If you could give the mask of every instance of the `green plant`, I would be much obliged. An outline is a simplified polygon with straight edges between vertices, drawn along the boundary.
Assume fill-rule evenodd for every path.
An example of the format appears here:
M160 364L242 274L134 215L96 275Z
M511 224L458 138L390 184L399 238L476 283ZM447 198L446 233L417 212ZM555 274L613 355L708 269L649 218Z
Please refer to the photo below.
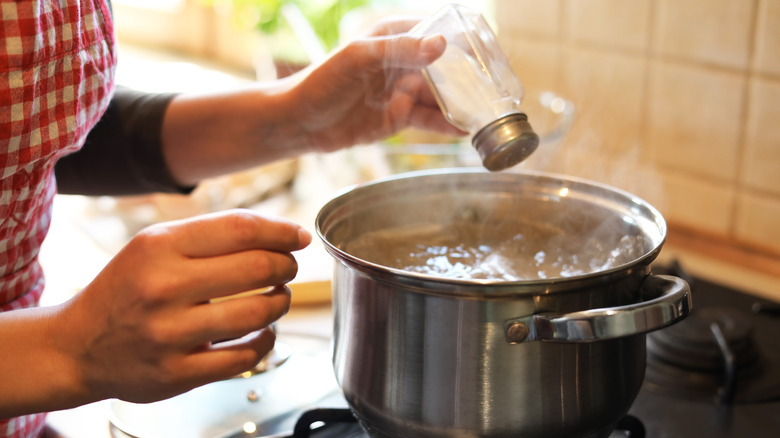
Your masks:
M339 43L339 24L343 16L352 9L368 4L372 0L203 0L208 3L215 4L229 4L235 17L245 24L250 24L267 34L273 34L283 22L282 11L283 6L288 3L297 6L327 50L334 48Z

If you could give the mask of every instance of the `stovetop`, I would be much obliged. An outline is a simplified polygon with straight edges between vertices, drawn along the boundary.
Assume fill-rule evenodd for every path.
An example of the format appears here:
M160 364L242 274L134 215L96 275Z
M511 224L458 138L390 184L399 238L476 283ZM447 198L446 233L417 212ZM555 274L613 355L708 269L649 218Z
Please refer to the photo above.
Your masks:
M698 438L775 438L780 434L780 304L755 297L737 290L699 278L691 278L676 262L669 265L652 267L655 274L672 274L686 279L691 286L693 298L693 312L683 321L665 329L648 334L648 359L645 380L640 393L622 423L609 438ZM265 416L263 421L255 423L235 418L230 433L201 433L197 435L224 438L369 438L367 434L355 420L338 390L328 392L333 386L318 383L333 376L321 377L316 373L303 374L290 372L291 379L317 381L317 398L309 398L309 392L300 385L295 386L295 403L304 399L311 400L299 409L282 412L282 407L271 405L256 406L257 410L241 418L261 418L259 412L280 407L280 415ZM168 424L173 420L153 404L143 411L137 406L119 406L137 416L160 415L160 424ZM306 362L316 361L319 368L329 368L328 351L323 355L316 341ZM146 438L143 434L126 434L117 427L122 421L113 421L112 437L123 438L136 436ZM293 344L310 345L314 341L292 338ZM308 366L292 358L288 367ZM125 421L134 419L116 408L113 413L125 415ZM191 400L190 405L204 404L202 399ZM696 352L692 359L687 358L687 352ZM225 384L244 385L240 380ZM212 403L219 402L204 393ZM200 417L208 412L201 409ZM280 372L287 372L282 365Z
M689 281L694 299L694 311L687 319L676 325L679 333L687 342L681 347L689 350L701 347L698 343L707 342L717 344L719 336L725 343L710 356L703 353L701 364L686 364L684 371L672 371L667 358L652 344L664 341L668 329L648 334L648 363L645 382L629 413L610 437L653 438L772 438L780 436L780 332L780 304L760 299L732 288L691 276L677 263L665 266L654 266L654 273L677 275ZM291 438L366 438L370 437L356 423L347 409L311 410L301 417ZM731 356L729 374L724 355ZM677 384L678 376L690 381ZM666 374L673 374L674 380L664 379ZM700 331L689 334L694 328Z
M321 408L307 411L299 418L291 435L284 438L370 438L369 434L359 425L349 409L343 408ZM609 438L645 438L644 426L640 420L630 415L626 415L617 426L616 430L611 433ZM247 436L239 434L235 437Z
M643 422L649 438L739 438L744 437L767 438L780 436L780 333L780 304L761 299L732 288L688 275L678 264L673 263L669 266L654 267L655 273L670 273L686 279L691 285L694 307L688 318L676 325L648 335L648 363L643 387L629 412ZM692 328L710 328L688 336L683 345L690 352L697 351L697 342L719 337L733 348L726 350L725 356L731 355L731 375L727 374L723 350L711 357L701 354L701 363L687 363L687 372L676 371L666 363L665 352L653 344L663 344L679 330ZM684 382L669 379L670 374L676 377L685 377ZM717 327L712 327L713 320L718 320Z

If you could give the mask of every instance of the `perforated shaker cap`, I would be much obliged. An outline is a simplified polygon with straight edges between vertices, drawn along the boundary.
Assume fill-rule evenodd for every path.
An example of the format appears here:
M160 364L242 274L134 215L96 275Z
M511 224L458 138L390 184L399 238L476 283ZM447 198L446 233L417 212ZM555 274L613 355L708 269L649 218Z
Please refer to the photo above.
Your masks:
M539 142L539 138L530 125L526 113L513 113L495 120L480 130L472 139L472 144L478 152L482 160L483 166L490 171L499 171L513 166L523 161L535 151Z

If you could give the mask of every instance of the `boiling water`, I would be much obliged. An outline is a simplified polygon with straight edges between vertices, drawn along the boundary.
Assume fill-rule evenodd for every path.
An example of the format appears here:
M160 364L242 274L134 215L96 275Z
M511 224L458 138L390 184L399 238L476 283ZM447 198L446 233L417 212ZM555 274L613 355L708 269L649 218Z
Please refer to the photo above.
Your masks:
M527 225L518 228L481 226L463 223L446 225L414 226L377 231L364 234L343 248L349 253L362 259L387 267L444 278L461 279L477 279L515 281L569 277L607 270L633 261L649 252L649 240L637 233L628 233L610 237L613 233L597 233L587 238L574 236L552 226Z

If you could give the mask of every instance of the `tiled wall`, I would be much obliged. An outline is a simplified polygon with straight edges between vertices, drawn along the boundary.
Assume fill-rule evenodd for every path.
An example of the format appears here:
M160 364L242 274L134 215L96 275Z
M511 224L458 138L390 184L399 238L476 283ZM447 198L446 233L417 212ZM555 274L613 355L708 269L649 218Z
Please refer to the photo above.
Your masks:
M574 101L578 117L566 142L554 151L543 151L554 156L547 170L601 180L642 196L658 207L672 226L682 227L780 257L780 1L776 0L496 0L496 22L502 47L509 56L518 75L528 90L553 90Z

